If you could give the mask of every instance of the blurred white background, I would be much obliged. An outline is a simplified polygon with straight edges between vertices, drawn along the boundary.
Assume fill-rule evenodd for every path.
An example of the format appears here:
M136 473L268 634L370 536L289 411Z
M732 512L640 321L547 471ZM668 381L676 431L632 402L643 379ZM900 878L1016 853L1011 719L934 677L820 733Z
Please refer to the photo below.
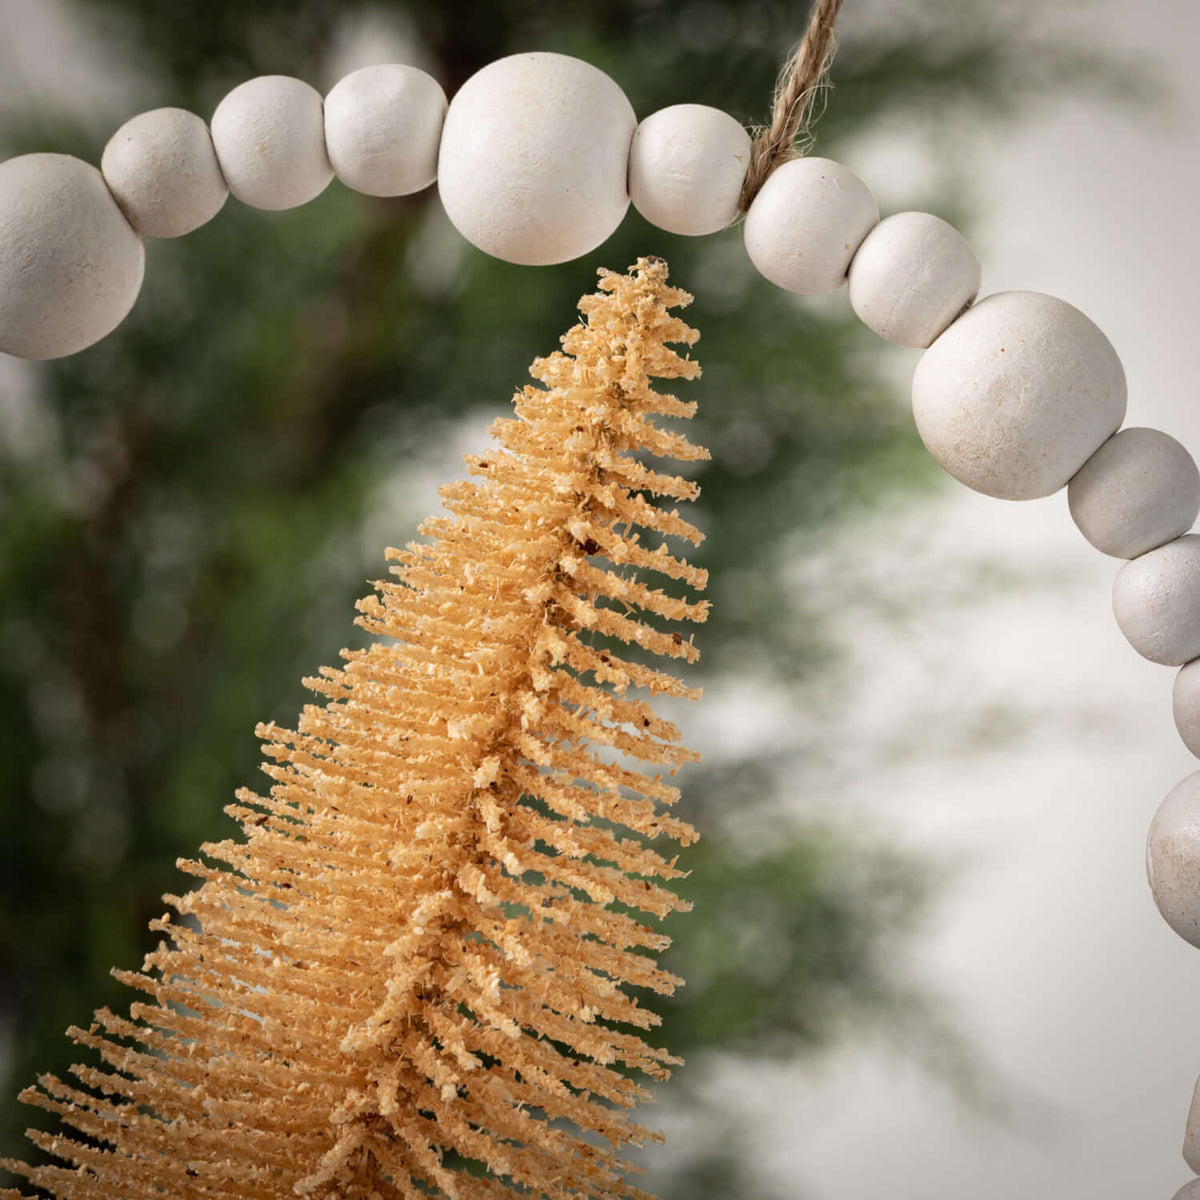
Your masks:
M841 813L958 868L912 970L934 982L1017 1102L1007 1123L974 1116L923 1072L872 1043L831 1059L815 1072L722 1078L725 1103L756 1114L756 1136L781 1186L828 1200L864 1197L1060 1200L1167 1200L1190 1175L1178 1154L1183 1122L1200 1062L1200 957L1160 922L1144 881L1145 828L1163 795L1197 765L1178 742L1170 715L1171 672L1142 661L1124 644L1111 619L1107 595L1117 564L1084 544L1068 518L1064 496L1016 506L973 495L949 482L935 501L843 531L838 543L797 564L797 586L819 591L840 616L851 685L807 717L840 749L825 767ZM977 245L985 264L984 290L1031 289L1054 293L1082 308L1107 332L1124 359L1130 384L1129 424L1160 426L1200 452L1197 388L1200 147L1200 5L1193 0L1096 0L1061 12L1098 44L1146 56L1174 96L1169 110L1136 114L1108 105L1059 102L1014 132L980 137L971 169L986 207ZM125 116L121 78L106 71L89 39L55 1L5 0L0 4L0 104L20 105L34 84L112 124ZM904 146L865 145L852 165L876 188L886 212L906 189ZM916 355L897 351L897 369L910 370ZM852 28L859 4L848 3L841 23ZM770 710L750 714L760 730Z

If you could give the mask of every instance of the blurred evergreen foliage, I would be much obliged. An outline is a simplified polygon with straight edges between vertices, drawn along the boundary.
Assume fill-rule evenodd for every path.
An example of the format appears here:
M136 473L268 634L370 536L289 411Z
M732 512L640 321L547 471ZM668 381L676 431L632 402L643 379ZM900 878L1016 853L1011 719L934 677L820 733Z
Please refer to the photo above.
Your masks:
M716 451L701 480L714 617L700 635L706 675L755 672L796 688L829 657L818 618L783 582L786 541L932 478L881 354L844 304L800 303L760 280L746 261L737 227L698 242L654 231L633 212L606 246L581 262L536 271L486 259L449 231L432 192L388 201L353 194L336 182L314 203L289 213L258 213L231 201L216 221L183 240L148 244L147 284L130 320L87 353L38 368L35 403L9 410L0 447L0 1020L13 1031L12 1071L0 1103L0 1152L17 1150L19 1131L37 1118L11 1098L39 1070L62 1071L76 1054L61 1032L99 1006L127 1003L108 968L140 962L163 891L179 887L174 858L228 831L220 806L256 777L255 721L291 722L304 697L297 680L351 641L352 602L382 568L382 546L411 538L416 518L388 502L470 414L504 403L535 355L551 351L600 264L621 270L643 252L667 257L674 282L693 291L704 378L685 392L701 406L693 437ZM928 873L885 846L796 822L768 842L746 834L748 815L779 801L791 774L784 746L778 762L733 761L691 772L687 800L704 833L686 888L698 911L675 925L674 964L691 982L665 1009L665 1043L699 1065L716 1052L786 1056L821 1048L864 1021L897 1021L951 1043L932 1010L900 983L903 946L929 895ZM608 70L642 113L685 100L716 105L749 122L764 117L777 68L805 24L805 5L774 0L611 0L590 6L529 0L390 2L371 9L399 17L450 95L473 71L503 54L536 47L579 55ZM821 154L871 130L956 117L940 133L947 169L975 117L1006 116L1053 90L1129 83L1076 50L1033 40L1009 6L935 0L914 20L872 19L856 32L857 5L847 6L834 98L818 129ZM286 73L322 83L326 51L356 6L325 0L161 4L161 0L79 0L88 17L113 26L115 70L129 54L145 108L174 103L208 115L227 89L253 74ZM51 149L99 161L101 142L63 114L36 112L0 133L8 154ZM707 1158L661 1184L672 1198L753 1194L735 1143L716 1140ZM915 202L963 222L971 199L932 184Z

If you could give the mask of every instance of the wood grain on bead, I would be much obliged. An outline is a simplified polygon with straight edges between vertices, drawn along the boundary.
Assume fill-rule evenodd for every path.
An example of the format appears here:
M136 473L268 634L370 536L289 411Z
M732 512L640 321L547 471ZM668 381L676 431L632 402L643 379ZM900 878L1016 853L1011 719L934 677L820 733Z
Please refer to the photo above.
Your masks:
M925 212L904 212L885 218L868 233L851 262L848 277L850 304L863 323L888 341L914 348L927 348L977 296L981 281L981 264L969 242L946 221Z
M438 155L447 99L438 81L416 67L397 64L367 66L346 76L327 94L324 105L326 147L333 170L343 183L361 193L382 197L412 194L430 185L436 179Z
M135 230L143 236L170 238L187 234L211 220L223 208L228 192L206 123L196 115L180 108L161 108L137 115L120 127L105 146L100 168L108 186Z
M725 228L737 217L740 192L750 160L751 138L737 120L716 108L695 104L680 104L654 112L636 127L629 156L629 194L634 207L648 222L671 233L693 236L710 234Z
M1125 559L1135 558L1189 531L1200 512L1200 471L1189 452L1173 437L1153 429L1136 427L1122 430L1106 441L1072 478L1068 486L1068 505L1075 523L1089 543L1106 554Z
M211 133L218 160L231 193L242 202L258 209L278 211L306 204L322 192L334 176L325 148L323 106L320 93L303 81L285 75L259 76L231 90L218 105L211 122Z
M1113 611L1120 629L1135 650L1152 661L1163 665L1180 666L1200 656L1200 537L1189 533L1124 564L1117 573L1112 596Z
M97 169L74 157L56 154L31 154L0 162L0 352L28 359L50 359L77 353L111 332L127 316L140 290L144 269L144 245L122 212Z
M864 183L843 165L824 158L810 157L785 162L770 175L749 208L744 224L745 247L753 264L763 276L783 289L797 294L816 295L833 291L843 283L854 254L879 218L877 203Z
M956 479L975 490L1001 499L1024 500L1047 496L1060 489L1120 425L1126 411L1126 381L1121 362L1105 335L1078 309L1051 296L1033 292L1005 292L986 297L970 308L938 337L920 359L913 378L913 410L919 434L935 460Z
M451 100L444 124L438 166L438 190L450 220L469 243L500 259L526 265L547 265L571 260L596 248L616 230L628 207L627 170L630 145L636 124L635 112L617 84L599 69L569 56L540 52L510 56L487 65L468 80Z
M1147 874L1155 904L1168 925L1186 941L1200 948L1200 772L1195 772L1177 785L1162 802L1152 821L1147 842Z

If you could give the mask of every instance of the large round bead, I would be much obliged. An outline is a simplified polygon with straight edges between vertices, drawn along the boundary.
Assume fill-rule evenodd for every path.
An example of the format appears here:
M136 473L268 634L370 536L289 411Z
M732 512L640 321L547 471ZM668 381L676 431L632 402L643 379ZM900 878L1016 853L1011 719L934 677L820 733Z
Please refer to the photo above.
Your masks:
M443 128L438 165L438 190L449 218L465 239L492 256L523 265L546 265L568 261L595 249L615 231L628 208L627 163L637 117L618 85L602 71L577 59L552 52L516 54L493 62L471 77L451 100Z
M1189 662L1181 667L1174 681L1172 702L1175 725L1185 746L1194 755L1200 758L1200 659Z
M737 217L740 193L751 157L751 137L736 119L716 108L695 104L679 104L654 112L636 127L629 159L629 190L633 205L648 222L671 233L694 236L710 234L725 228Z
M283 210L305 204L320 194L334 177L325 146L322 95L304 81L284 75L258 76L236 87L223 98L211 119L211 133L217 156L231 193L244 204L263 210Z
M436 177L441 132L447 106L446 96L438 82L425 72L409 65L383 64L363 67L340 80L324 99L325 141L331 165L342 182L359 192L375 196L403 196L426 188Z
M805 295L823 294L837 289L844 281L853 256L879 218L877 203L865 184L849 169L827 158L807 157L783 163L768 177L751 204L744 223L744 241L749 258L763 276L784 290Z
M1200 1179L1195 1179L1188 1182L1173 1195L1172 1200L1200 1200Z
M1121 362L1103 332L1081 312L1064 301L1036 292L1005 292L980 300L947 328L920 359L913 379L913 408L918 432L932 455L945 470L972 489L1001 499L1034 499L1061 489L1104 441L1120 426L1126 407L1126 382Z
M193 113L178 108L162 108L139 114L120 127L106 145L100 164L106 183L138 234L166 239L187 234L211 220L223 208L228 192L206 123Z
M1163 665L1180 666L1200 656L1200 537L1189 533L1124 564L1117 573L1112 594L1112 608L1119 627L1134 649L1150 660Z
M1158 809L1151 824L1147 845L1147 874L1155 904L1170 927L1192 945L1200 947L1200 771L1185 779L1170 792Z
M975 298L981 284L981 265L969 242L955 228L933 214L906 211L885 218L869 232L851 262L848 277L850 304L861 321L882 337L899 345L926 349Z
M144 247L95 168L75 157L41 152L0 162L0 351L27 359L50 359L77 353L110 333L128 314L140 290L144 269Z
M1106 441L1073 477L1068 486L1068 507L1079 530L1096 549L1113 556L1131 560L1189 531L1200 512L1200 471L1189 452L1173 437L1151 428L1125 428Z

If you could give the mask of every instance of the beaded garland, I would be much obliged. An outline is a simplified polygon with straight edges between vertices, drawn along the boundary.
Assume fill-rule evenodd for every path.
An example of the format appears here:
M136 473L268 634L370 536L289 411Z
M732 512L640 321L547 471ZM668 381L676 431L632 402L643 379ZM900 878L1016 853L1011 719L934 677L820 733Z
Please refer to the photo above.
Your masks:
M586 62L558 54L529 52L495 61L468 80L449 104L438 82L410 65L371 66L348 75L325 98L301 80L271 75L246 82L225 96L209 124L181 109L165 108L135 116L112 136L98 170L70 155L30 154L0 163L0 351L32 360L70 356L103 338L125 318L138 296L144 269L143 237L179 237L215 217L230 193L249 206L275 211L307 203L336 176L354 190L377 196L403 196L436 182L447 214L465 239L495 257L527 266L564 262L592 251L617 228L631 202L649 222L672 233L703 236L733 223L750 159L750 137L734 118L707 106L682 103L638 121L619 84ZM886 340L924 350L913 380L913 412L922 441L943 468L970 488L1003 499L1032 499L1066 488L1071 516L1086 539L1101 552L1126 561L1116 576L1112 604L1119 628L1140 655L1179 668L1173 694L1174 721L1187 748L1200 757L1200 536L1188 533L1200 512L1200 470L1187 450L1164 432L1122 427L1128 397L1122 364L1105 335L1073 305L1037 292L1007 292L979 299L980 262L961 233L930 213L901 213L882 219L867 185L840 163L808 156L775 169L744 214L747 255L763 276L792 293L817 296L847 284L852 309L866 325ZM1147 874L1159 912L1182 938L1200 947L1200 778L1197 771L1169 793L1152 821L1147 848ZM1200 1176L1200 1080L1184 1133L1184 1159ZM1199 1177L1178 1192L1175 1200L1200 1200Z

